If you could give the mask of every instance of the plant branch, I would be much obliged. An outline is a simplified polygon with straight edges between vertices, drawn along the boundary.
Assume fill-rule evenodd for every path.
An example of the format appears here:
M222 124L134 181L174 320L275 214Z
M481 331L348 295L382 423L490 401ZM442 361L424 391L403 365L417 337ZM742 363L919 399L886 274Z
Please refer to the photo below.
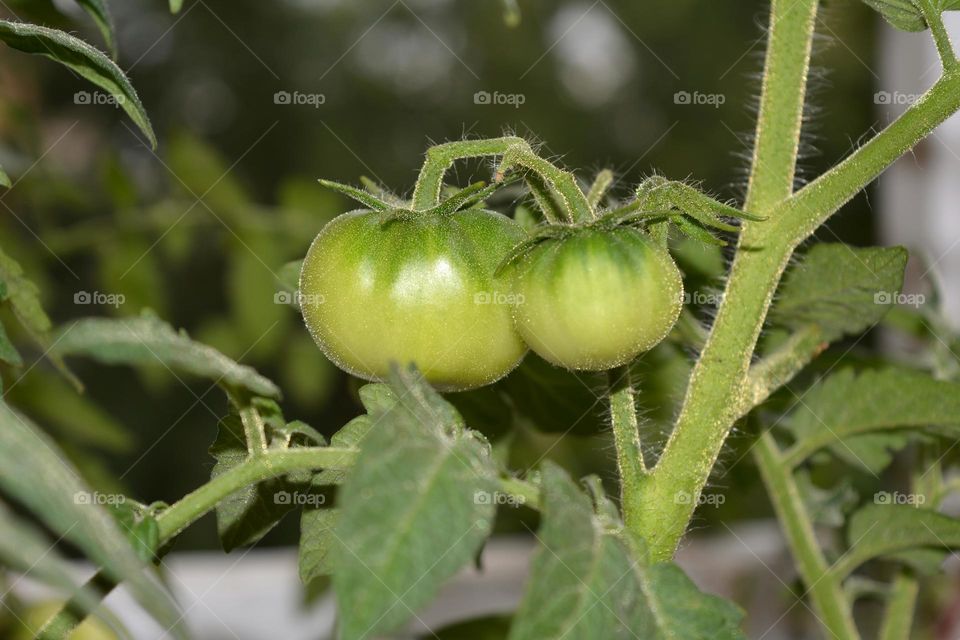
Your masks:
M827 630L830 637L846 640L859 638L848 600L843 593L841 581L831 573L820 548L807 511L791 472L782 462L779 450L770 432L762 434L752 450L768 493L796 563L800 575L807 589L821 622Z
M933 38L944 70L948 70L954 67L957 63L956 55L942 19L942 11L934 0L917 0Z
M495 155L501 155L509 148L519 145L528 146L524 138L507 136L500 138L456 141L433 146L428 149L414 189L412 206L415 211L427 210L437 205L440 199L444 176L456 160Z
M777 349L751 366L745 386L745 392L742 398L743 404L740 410L741 417L763 402L775 391L788 382L829 346L822 340L822 332L818 326L811 324L795 332Z
M608 372L610 413L617 456L617 460L621 485L621 501L625 519L629 527L636 509L634 504L643 497L639 489L642 477L646 472L641 446L634 396L629 366L624 366Z
M878 640L906 640L911 637L913 614L919 589L918 579L912 575L899 572L891 585L878 636Z
M773 0L761 98L748 192L744 208L747 211L765 214L778 202L793 193L796 159L799 146L806 87L818 0Z
M158 514L156 518L159 530L159 546L166 545L186 528L208 513L222 500L247 486L292 472L322 469L350 469L360 451L349 448L319 447L303 447L278 451L268 451L260 455L248 457L245 461L209 481ZM66 640L71 632L82 620L85 614L79 602L71 599L44 626L37 635L44 640ZM536 486L516 478L506 477L501 479L501 490L521 499L524 505L536 508L539 503L539 491ZM95 594L105 597L117 585L102 572L98 572L87 583Z
M244 430L247 449L251 456L261 456L267 452L268 445L264 421L255 407L248 403L240 407L239 414Z

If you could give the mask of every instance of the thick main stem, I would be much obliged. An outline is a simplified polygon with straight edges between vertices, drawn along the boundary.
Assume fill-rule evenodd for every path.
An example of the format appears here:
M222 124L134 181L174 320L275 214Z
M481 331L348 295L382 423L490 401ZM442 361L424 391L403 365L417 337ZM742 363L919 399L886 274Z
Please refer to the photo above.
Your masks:
M753 454L803 582L806 586L820 621L829 632L828 636L842 640L858 639L859 634L854 623L851 610L840 583L831 573L821 550L811 523L811 519L790 470L784 465L773 437L768 432L762 434L753 448Z

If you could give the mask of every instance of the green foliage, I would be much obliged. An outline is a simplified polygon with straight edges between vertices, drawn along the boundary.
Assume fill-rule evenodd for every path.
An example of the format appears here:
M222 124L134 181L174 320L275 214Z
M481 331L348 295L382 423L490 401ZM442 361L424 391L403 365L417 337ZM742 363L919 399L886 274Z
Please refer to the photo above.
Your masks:
M116 60L117 53L117 49L115 33L115 28L112 16L105 1L103 0L75 0L91 17L97 26L101 33L109 51Z
M509 636L510 640L529 640L615 638L685 639L744 638L738 626L743 613L722 599L700 593L679 568L671 564L647 565L642 549L636 550L625 541L622 526L603 512L595 516L590 500L558 467L548 463L544 468L544 521L538 536L541 546L534 560L529 584Z
M56 454L56 445L34 426L4 403L0 403L0 488L29 508L54 533L73 543L114 579L128 582L130 589L141 605L179 637L183 637L179 615L169 594L143 572L144 564L131 547L113 519L79 478L76 472Z
M836 456L850 464L877 474L889 464L892 456L891 451L902 449L909 441L922 435L922 429L937 427L935 432L954 437L960 433L960 385L952 382L938 381L921 372L892 367L879 370L868 370L857 374L851 369L843 369L818 382L805 394L785 423L797 442L784 455L789 464L795 465L822 448L827 448Z
M36 25L0 20L0 39L9 46L24 52L41 55L61 63L85 79L109 92L134 122L147 137L152 147L156 147L156 137L146 112L136 92L123 72L113 61L95 48L75 37L61 31Z
M901 290L908 251L902 248L857 248L842 244L822 243L814 246L785 278L778 292L778 299L771 311L771 322L796 330L811 323L819 326L826 341L831 342L845 335L856 334L876 324L890 308L890 302Z
M879 13L893 26L901 30L915 32L926 30L928 26L922 10L916 0L861 0L866 4ZM960 0L934 0L934 5L940 12L960 9Z
M376 427L364 438L358 463L339 492L337 504L341 511L336 528L337 562L333 583L339 601L350 605L341 608L340 631L344 638L358 638L395 628L434 596L440 584L473 558L491 529L493 517L494 467L487 447L465 428L455 410L418 377L409 372L396 371L390 380L397 402L386 408L380 402L370 415Z
M250 367L239 364L213 349L193 341L182 330L178 332L151 313L146 312L139 317L118 319L92 318L83 319L66 326L60 333L51 351L58 356L83 355L108 364L161 365L175 375L182 372L206 378L228 389L245 389L256 395L275 398L281 396L277 386Z
M850 549L838 565L838 572L844 573L874 558L911 558L901 554L908 551L924 551L931 552L942 561L950 550L960 548L960 521L931 509L904 504L895 504L890 502L892 494L878 494L877 504L870 504L855 512L850 518L846 537Z

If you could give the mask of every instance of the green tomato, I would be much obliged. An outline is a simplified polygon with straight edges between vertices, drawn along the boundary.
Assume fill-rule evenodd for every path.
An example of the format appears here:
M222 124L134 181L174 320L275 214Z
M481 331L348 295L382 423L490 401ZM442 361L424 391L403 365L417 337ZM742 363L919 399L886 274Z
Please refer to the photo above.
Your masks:
M28 607L25 611L18 613L18 618L11 632L10 640L32 640L43 625L59 611L63 604L62 602L45 602ZM68 640L117 640L118 636L101 620L93 616L88 617L67 636Z
M668 252L639 230L621 227L611 230L585 228L565 237L548 239L535 247L514 266L515 322L522 337L534 352L556 365L575 370L603 370L626 364L664 339L676 321L682 308L683 285L680 272Z
M409 212L387 219L392 214L362 210L343 215L330 222L313 241L303 264L300 279L300 305L308 328L325 355L346 372L370 380L382 380L388 375L391 362L416 364L429 382L442 390L460 390L482 386L503 377L519 363L527 349L512 325L508 283L500 283L494 274L501 260L523 238L523 230L509 218L497 213L474 208L453 214L433 215Z

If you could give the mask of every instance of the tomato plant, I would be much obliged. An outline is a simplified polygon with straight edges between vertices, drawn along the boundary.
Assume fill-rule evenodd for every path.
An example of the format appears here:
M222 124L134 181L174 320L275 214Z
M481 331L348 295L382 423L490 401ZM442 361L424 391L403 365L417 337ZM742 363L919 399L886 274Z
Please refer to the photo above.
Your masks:
M439 637L506 637L511 640L744 638L744 612L730 600L702 591L674 559L699 507L720 505L724 496L709 485L726 447L752 466L728 494L764 491L802 587L800 598L825 637L855 640L874 627L882 640L921 637L930 625L915 613L935 605L936 574L960 545L960 523L948 500L960 487L951 473L960 426L960 339L940 312L890 305L904 286L907 250L810 241L819 227L960 108L960 68L941 15L957 2L864 2L897 29L931 32L944 74L895 121L803 188L796 178L819 0L773 0L748 188L741 204L719 201L694 183L653 174L636 184L603 169L589 183L525 137L467 138L428 147L409 200L366 180L362 189L323 180L323 185L363 206L331 220L304 206L311 243L304 259L282 264L305 249L252 251L244 236L231 232L236 245L254 254L229 276L242 327L221 326L206 337L260 334L261 320L287 318L310 348L276 353L278 341L261 348L280 359L327 365L324 357L363 382L342 395L357 415L329 430L294 418L278 384L239 359L151 313L86 317L55 326L26 267L0 251L0 344L0 563L12 574L28 574L69 599L33 610L21 620L0 619L0 633L55 640L108 635L93 618L103 597L119 584L174 638L188 638L177 603L156 573L181 533L211 512L224 550L255 545L291 512L299 517L298 574L309 591L331 590L338 605L337 635L352 640L394 633L420 614L445 583L473 562L484 580L487 541L496 531L539 527L522 598L507 611L432 634ZM76 447L39 428L51 406L78 416L81 427L105 418L77 399L89 370L69 367L79 357L207 380L226 394L219 412L194 396L217 419L209 480L169 504L157 495L142 503L120 489L101 494L104 469L79 471L72 462ZM105 2L79 2L103 36L109 55L62 30L0 19L0 42L59 62L99 88L138 125L150 154L158 141L143 104L115 58L117 39ZM283 224L237 205L245 199L215 176L195 195L192 175L179 181L212 215L238 208L282 238ZM907 363L857 345L879 323L910 338L920 353ZM466 160L494 161L489 184L448 185L451 166ZM98 568L87 583L79 583L60 542ZM89 429L85 443L122 449L124 431ZM280 91L274 104L320 107L326 96ZM526 97L479 91L473 104L519 107ZM252 285L265 254L276 307ZM138 185L110 183L123 205L136 211ZM42 402L20 404L24 387L38 389ZM13 180L0 170L0 183L14 191L32 165ZM296 376L299 390L311 393L312 376ZM510 21L517 21L517 3L505 2ZM202 156L188 144L179 155Z

